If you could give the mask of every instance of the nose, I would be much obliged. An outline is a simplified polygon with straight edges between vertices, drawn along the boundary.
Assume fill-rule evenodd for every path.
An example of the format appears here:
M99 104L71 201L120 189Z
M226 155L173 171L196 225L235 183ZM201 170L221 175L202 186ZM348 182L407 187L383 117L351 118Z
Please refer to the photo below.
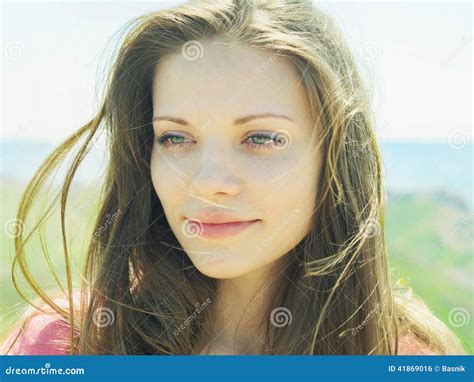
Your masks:
M208 145L202 152L202 156L195 173L191 181L191 191L194 195L202 197L208 200L215 200L218 198L224 198L238 195L241 191L242 187L241 175L238 173L238 169L235 167L235 163L230 156L229 148L216 145Z

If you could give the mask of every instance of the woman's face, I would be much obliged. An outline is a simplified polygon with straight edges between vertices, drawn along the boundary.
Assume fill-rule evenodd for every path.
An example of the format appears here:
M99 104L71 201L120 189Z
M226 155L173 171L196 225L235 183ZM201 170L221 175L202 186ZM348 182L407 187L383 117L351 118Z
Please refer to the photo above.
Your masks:
M308 102L296 68L283 56L245 46L226 45L215 41L191 42L195 46L183 46L183 51L166 57L159 65L153 84L153 126L155 138L151 160L151 175L153 184L173 233L197 269L209 277L224 279L234 278L264 269L296 246L308 233L316 199L317 180L320 172L321 155L312 139L313 129ZM196 48L193 56L188 54L191 48Z

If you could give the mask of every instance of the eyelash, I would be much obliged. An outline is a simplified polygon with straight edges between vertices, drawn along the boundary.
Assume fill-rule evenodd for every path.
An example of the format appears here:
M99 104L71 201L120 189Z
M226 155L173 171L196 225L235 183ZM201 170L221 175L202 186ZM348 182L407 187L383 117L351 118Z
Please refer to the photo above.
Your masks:
M245 143L250 147L257 150L268 150L272 149L277 140L278 136L277 134L271 134L257 133L259 134L254 134L246 138L244 142L252 138L265 138L267 139L266 143L260 144L250 143ZM188 144L186 141L181 143L175 144L169 143L168 145L167 142L171 142L171 139L176 137L191 140L191 139L185 137L177 134L165 133L158 137L156 141L159 145L167 148L178 147L186 146ZM271 144L267 143L272 141L275 143Z

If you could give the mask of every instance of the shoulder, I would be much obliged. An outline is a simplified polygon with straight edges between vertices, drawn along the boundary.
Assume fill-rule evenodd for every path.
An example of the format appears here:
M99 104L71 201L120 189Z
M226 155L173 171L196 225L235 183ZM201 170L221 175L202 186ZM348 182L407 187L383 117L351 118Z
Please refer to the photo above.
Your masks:
M398 355L442 355L437 351L431 346L415 335L410 333L402 335L399 339L398 346Z
M23 355L54 355L67 354L69 350L68 342L69 334L69 325L58 316L41 312L27 318L24 323L11 334L2 346L2 354ZM13 342L13 346L10 347Z
M0 346L0 354L23 355L65 355L69 353L70 347L70 326L66 319L58 313L50 308L46 308L42 311L36 309L27 313L26 317L13 331L8 337ZM62 308L67 308L67 298L57 298L52 300ZM74 293L74 301L78 300L78 294Z

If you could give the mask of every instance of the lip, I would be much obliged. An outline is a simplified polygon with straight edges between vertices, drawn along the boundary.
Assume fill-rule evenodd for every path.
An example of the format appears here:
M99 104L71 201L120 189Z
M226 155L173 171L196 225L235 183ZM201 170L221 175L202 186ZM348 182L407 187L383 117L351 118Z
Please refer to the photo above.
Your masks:
M260 219L253 219L249 216L245 216L245 217L219 211L215 209L206 209L208 210L203 210L196 214L193 214L192 217L184 217L187 219L196 221L200 223L209 224L235 223L242 222L246 222Z
M186 218L186 220L189 224L193 224L197 225L197 236L205 238L221 238L226 237L233 236L239 233L256 224L262 220L258 219L246 221L238 221L219 223L215 223L203 222L197 219L195 220Z

